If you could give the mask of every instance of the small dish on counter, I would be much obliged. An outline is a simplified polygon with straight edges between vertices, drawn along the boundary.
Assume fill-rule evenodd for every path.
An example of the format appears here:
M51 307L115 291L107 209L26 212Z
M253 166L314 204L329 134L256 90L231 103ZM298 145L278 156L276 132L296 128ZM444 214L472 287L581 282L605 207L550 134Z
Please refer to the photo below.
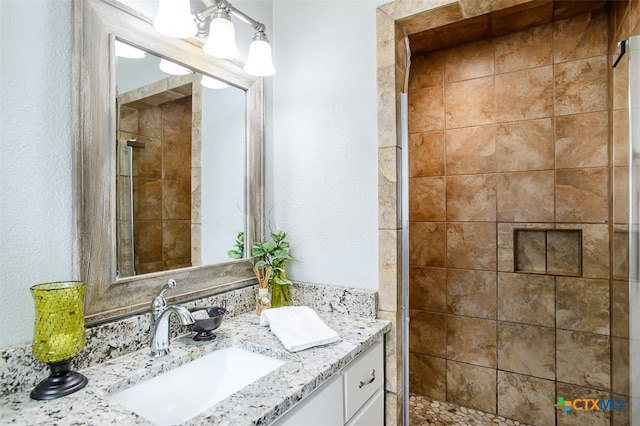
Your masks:
M194 323L188 326L189 330L197 332L195 336L193 336L193 340L198 341L208 341L213 339L217 336L212 332L217 329L221 324L226 313L226 303L223 302L223 306L203 307L197 307L189 309L189 310L194 318Z

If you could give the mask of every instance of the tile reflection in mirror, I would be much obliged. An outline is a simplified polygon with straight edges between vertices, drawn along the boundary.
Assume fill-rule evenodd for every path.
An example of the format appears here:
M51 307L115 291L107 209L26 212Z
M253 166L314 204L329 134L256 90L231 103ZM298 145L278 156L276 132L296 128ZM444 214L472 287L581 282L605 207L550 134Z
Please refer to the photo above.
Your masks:
M116 76L118 121L117 136L117 220L116 227L118 278L142 274L227 261L227 251L232 248L237 234L246 231L245 179L246 111L245 91L209 76L190 69L183 75L167 74L160 69L160 57L146 51L144 57L135 59L116 56ZM119 40L117 44L133 47Z

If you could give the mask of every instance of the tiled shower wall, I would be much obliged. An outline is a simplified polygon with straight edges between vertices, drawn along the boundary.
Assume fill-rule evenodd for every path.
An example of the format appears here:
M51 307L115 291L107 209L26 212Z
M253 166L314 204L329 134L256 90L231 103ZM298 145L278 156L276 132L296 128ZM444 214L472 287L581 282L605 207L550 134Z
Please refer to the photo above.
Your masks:
M412 57L409 100L410 250L410 391L534 424L610 424L611 412L574 412L567 416L552 408L558 398L606 398L629 394L623 383L628 373L623 359L613 366L611 354L611 266L610 237L612 218L610 182L607 13L603 10L489 39ZM580 231L581 270L578 277L516 272L516 263L528 254L514 249L515 229Z
M192 96L186 96L181 99L140 109L121 106L120 140L126 143L127 139L134 138L146 144L144 148L133 148L133 184L134 240L135 268L136 274L153 272L191 266L191 174Z

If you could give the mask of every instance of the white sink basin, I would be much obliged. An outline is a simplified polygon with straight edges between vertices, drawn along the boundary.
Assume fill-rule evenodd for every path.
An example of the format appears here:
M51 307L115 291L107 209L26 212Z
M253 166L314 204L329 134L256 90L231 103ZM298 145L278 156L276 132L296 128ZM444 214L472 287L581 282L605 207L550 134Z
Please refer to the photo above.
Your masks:
M207 355L124 390L109 396L110 400L118 403L130 409L139 415L158 425L173 425L181 423L194 417L229 396L281 366L283 361L237 348L232 347L217 350Z

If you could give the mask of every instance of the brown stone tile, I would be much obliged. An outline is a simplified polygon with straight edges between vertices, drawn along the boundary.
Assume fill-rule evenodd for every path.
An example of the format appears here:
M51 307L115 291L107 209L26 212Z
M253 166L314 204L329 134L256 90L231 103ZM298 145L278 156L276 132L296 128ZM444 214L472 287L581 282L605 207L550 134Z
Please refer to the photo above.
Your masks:
M446 265L446 228L444 223L420 222L410 222L410 232L409 241L410 247L409 251L410 265L415 266L420 266L443 267Z
M612 281L611 289L612 295L611 299L612 303L611 309L612 313L611 318L611 335L614 336L628 338L629 336L629 285L628 281Z
M160 220L162 217L162 180L151 179L133 178L133 188L134 192L133 203L134 220Z
M444 82L444 52L441 50L431 52L411 57L411 63L409 83L409 90L413 90L436 86L442 86Z
M152 179L160 179L162 176L162 141L159 139L143 137L138 137L137 140L145 144L145 148L132 148L133 158L132 168L133 176L138 177Z
M446 253L447 267L467 269L473 269L494 270L496 267L496 228L495 223L449 223L447 226Z
M629 223L629 167L612 167L613 177L613 220L615 224L622 224Z
M555 330L552 328L502 322L498 321L498 370L505 370L551 380L555 380Z
M625 395L630 395L631 390L630 385L630 343L629 339L617 337L612 337L611 342L612 353L611 360L612 391L618 394Z
M613 131L613 162L614 166L628 166L629 162L629 114L628 109L622 109L613 111L613 125L612 123Z
M610 300L609 285L608 280L600 280L566 277L557 277L556 282L556 326L563 329L588 332L609 335Z
M606 110L607 106L607 66L606 55L563 63L555 64L555 112L556 116Z
M165 261L190 258L191 252L191 224L190 220L163 220L163 257Z
M551 276L504 273L498 273L498 320L551 327L555 327L555 278Z
M443 88L441 86L409 91L408 97L408 120L409 133L423 133L444 130L444 121L445 117L444 108Z
M445 178L441 177L418 177L409 179L409 217L411 221L444 221L446 217L445 214L445 201L446 187Z
M554 171L535 171L533 172L505 173L498 175L497 190L498 221L505 222L552 222L554 213Z
M510 34L496 39L495 48L496 74L498 74L550 65L553 63L553 34L551 24L545 24L519 31Z
M559 230L550 230L546 231L546 245L547 273L557 275L561 275L582 276L582 235L579 230Z
M490 271L447 269L446 284L446 295L447 313L479 318L496 319L497 307L496 303L497 299L497 286L496 281L497 277L496 272Z
M529 424L550 425L555 425L555 410L548 409L556 403L556 392L555 385L553 381L511 373L503 371L498 371L497 392L498 415Z
M562 170L556 171L556 222L579 222L604 223L608 221L608 172L606 168L592 168L588 169ZM500 192L498 200L500 201Z
M180 143L176 143L169 141L164 141L162 148L163 152L162 161L163 179L190 182L191 174L191 148L190 144Z
M417 133L409 135L409 177L443 176L445 173L445 141L443 132L431 132L429 133Z
M191 127L192 123L191 106L191 96L167 103L162 105L162 135L163 141L170 141L176 143L183 143L187 144L191 142Z
M447 315L446 330L446 346L447 350L446 354L448 359L472 364L487 367L496 368L497 364L497 359L496 320L463 317L461 316Z
M191 187L190 182L168 181L162 181L162 216L164 220L171 219L181 219L190 221L191 217Z
M398 177L401 154L400 149L395 147L378 148L378 223L379 229L397 229L401 227L401 217L398 188Z
M120 115L118 123L118 130L121 131L133 133L138 133L138 110L124 106L120 106Z
M470 17L473 16L483 15L491 12L498 11L507 7L514 7L518 5L523 5L523 7L527 8L529 1L525 0L509 0L507 1L501 0L481 1L473 0L462 0L460 1L466 16Z
M629 106L628 98L629 94L629 62L625 60L621 60L616 67L612 69L613 75L613 107L614 111L619 110L627 110Z
M410 309L418 309L420 310L446 313L446 297L447 275L447 270L443 268L410 267L409 272L409 288L410 296L409 301L410 305Z
M610 424L611 412L603 410L579 410L571 409L564 413L560 410L556 410L556 426L607 426ZM609 394L600 390L558 382L556 386L556 391L557 397L563 397L565 401L573 401L577 399L603 399L607 400L611 397ZM579 404L580 408L583 405Z
M500 124L497 128L497 141L496 152L497 172L518 171L547 170L554 168L554 147L553 124L551 118L520 121Z
M446 140L446 171L447 175L484 173L496 172L496 126L491 125L489 126L469 127L447 130L445 134Z
M494 222L496 219L496 178L494 174L477 174L473 175L451 176L446 178L446 219L453 222L464 221L485 221Z
M609 251L609 225L603 224L565 223L567 224L557 224L555 228L562 229L582 229L582 247L583 267L582 276L588 278L597 278L608 279L610 274Z
M418 353L440 357L446 357L446 315L416 310L410 310L409 337L409 348L410 352Z
M558 329L556 333L556 372L558 381L581 386L608 391L610 387L610 345L608 336Z
M410 353L409 358L409 370L411 373L409 379L410 392L425 396L442 401L446 400L446 361L442 358L438 358L416 353Z
M515 232L515 270L527 272L545 273L547 268L546 259L546 232L543 230L517 230Z
M494 78L491 76L458 82L445 85L445 121L447 129L492 124L495 118L495 101ZM473 101L470 101L469 95L473 93Z
M611 412L611 426L627 426L631 425L631 411L633 411L629 407L632 402L634 398L629 397L625 395L612 394L612 398L616 403L616 408L620 409ZM637 399L635 403L637 404Z
M136 258L136 264L141 263L157 262L162 260L162 222L158 220L151 221L135 221L134 234L135 247L134 251Z
M496 122L502 122L535 119L553 116L553 66L545 66L536 68L496 75L495 79L496 83Z
M507 34L513 32L521 31L522 29L544 24L552 21L554 5L549 2L530 2L522 4L522 7L526 8L526 11L520 10L520 8L508 8L497 11L491 14L492 20L492 26L495 34Z
M562 116L556 118L556 139L555 143L556 151L556 168L560 169L594 167L606 167L608 163L608 140L609 136L608 115L606 111L582 114Z
M149 106L151 107L139 111L139 115L138 130L140 135L152 138L162 139L162 112L160 106Z
M496 370L488 368L450 361L447 361L447 401L452 402L470 408L492 413L496 413Z
M445 83L450 83L482 77L491 76L494 74L494 41L490 39L465 44L445 50L444 59L444 79Z
M619 280L629 280L629 233L628 226L614 224L613 241L613 259L612 270L613 278Z
M554 62L557 63L607 54L607 19L606 14L602 11L578 15L574 17L554 22Z

